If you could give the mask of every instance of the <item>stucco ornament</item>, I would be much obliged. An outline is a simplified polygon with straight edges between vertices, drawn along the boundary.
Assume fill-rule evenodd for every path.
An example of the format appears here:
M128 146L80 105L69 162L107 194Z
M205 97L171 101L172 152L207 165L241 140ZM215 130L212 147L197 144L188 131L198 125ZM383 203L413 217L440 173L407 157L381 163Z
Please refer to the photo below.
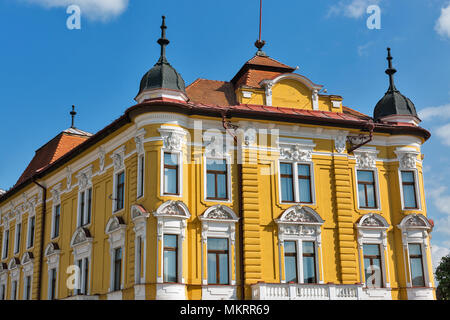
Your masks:
M98 152L99 156L99 162L100 172L103 172L105 165L105 157L106 153L103 147L100 147Z
M114 169L116 171L121 170L124 166L125 147L126 146L122 146L122 147L114 151L111 157L113 161Z
M179 132L172 131L170 132L161 132L163 140L164 145L164 149L165 148L169 150L181 150L184 138L184 134Z
M312 160L312 147L303 146L298 144L293 144L295 145L280 145L280 154L281 158L285 160L300 161L308 161L308 162Z
M366 151L354 151L357 167L362 168L368 169L375 168L376 166L376 152Z
M230 219L231 217L227 211L226 211L222 205L219 205L209 212L207 217L213 219Z
M346 140L347 135L343 133L339 133L335 138L335 148L338 153L344 153L344 152L346 148Z
M289 222L317 222L313 215L305 210L304 207L298 206L296 206L293 210L286 214L285 218L284 216L284 221Z

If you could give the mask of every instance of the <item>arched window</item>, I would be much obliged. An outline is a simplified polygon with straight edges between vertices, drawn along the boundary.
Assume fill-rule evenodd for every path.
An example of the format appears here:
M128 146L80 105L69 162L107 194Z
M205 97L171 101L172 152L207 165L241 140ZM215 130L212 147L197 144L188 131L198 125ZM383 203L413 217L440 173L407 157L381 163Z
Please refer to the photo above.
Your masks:
M288 209L282 214L280 218L275 220L278 225L278 235L280 255L280 278L282 283L291 282L304 284L311 283L323 283L323 272L321 244L321 227L324 222L317 212L315 212L311 207L296 205Z
M239 219L231 208L223 205L216 205L207 209L199 218L202 223L202 299L212 299L216 300L221 299L237 299L236 286L236 258L235 235L236 224ZM228 287L223 285L231 285Z
M426 217L421 214L410 214L403 218L398 227L402 233L402 238L404 262L408 299L433 299L433 286L432 279L429 268L431 257L429 246L429 232L431 232L432 226Z
M360 274L360 282L364 284L369 289L365 292L371 297L391 299L389 273L389 264L386 263L387 249L387 230L390 226L387 222L380 214L370 213L361 217L356 226L358 233L358 247ZM385 290L377 290L385 287ZM374 291L371 289L378 289Z
M186 271L184 267L187 263L186 231L187 221L191 216L187 207L183 202L170 200L162 204L156 211L154 215L157 221L157 299L185 299L185 285Z
M108 296L108 300L122 300L122 290L124 286L125 270L124 266L125 264L125 248L126 226L123 220L120 216L115 216L110 218L106 226L105 233L109 236L110 250L110 286Z

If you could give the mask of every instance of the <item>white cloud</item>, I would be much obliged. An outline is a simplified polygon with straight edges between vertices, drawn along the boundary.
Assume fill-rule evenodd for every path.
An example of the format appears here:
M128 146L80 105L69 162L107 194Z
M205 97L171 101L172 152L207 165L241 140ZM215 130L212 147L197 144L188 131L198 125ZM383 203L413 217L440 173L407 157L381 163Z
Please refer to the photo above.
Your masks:
M427 193L428 197L432 199L432 204L442 213L448 214L450 218L450 194L446 194L446 191L449 189L445 186L438 186L440 187L432 188L427 188ZM448 231L450 235L450 227Z
M363 45L358 46L357 49L358 55L362 57L363 56L368 56L369 52L369 48L375 43L373 42L369 42Z
M450 38L450 4L446 7L441 9L441 14L435 25L435 29L439 35Z
M80 8L82 17L84 16L89 19L94 20L98 20L105 21L118 16L126 10L128 6L129 0L21 0L29 3L34 4L42 6L46 8L66 8L71 5L78 5Z
M437 267L438 267L442 257L443 257L449 254L450 253L450 249L448 248L439 246L432 243L432 250L431 255L432 253L432 259L433 271L435 271Z
M366 12L367 8L371 5L377 4L382 0L349 0L347 1L339 1L337 4L330 7L327 17L335 15L342 15L346 17L356 19L362 17Z
M446 145L450 146L450 123L433 130L440 139L441 137L441 142Z
M450 119L450 104L434 107L428 107L423 109L419 111L419 118L424 121L429 120L433 118L438 118L442 120Z

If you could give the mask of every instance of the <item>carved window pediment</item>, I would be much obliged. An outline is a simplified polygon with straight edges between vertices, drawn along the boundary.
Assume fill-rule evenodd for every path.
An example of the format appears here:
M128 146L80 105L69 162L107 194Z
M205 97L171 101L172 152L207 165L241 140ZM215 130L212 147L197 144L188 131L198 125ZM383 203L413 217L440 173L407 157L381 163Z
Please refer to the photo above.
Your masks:
M296 205L286 210L279 219L276 220L277 223L299 223L318 224L320 225L324 223L322 219L315 210L307 206Z
M75 247L76 246L84 243L88 241L92 241L92 238L88 229L81 227L82 228L78 228L73 235L70 243L71 247Z
M179 201L169 200L161 205L154 214L155 217L168 216L186 218L186 219L190 218L190 214L188 209L186 205L181 201Z
M377 155L378 151L374 150L363 150L359 149L361 150L355 150L354 152L356 160L356 164L357 168L362 169L371 169L376 168L376 163Z
M25 252L22 257L21 262L22 265L25 265L32 262L34 257L33 258L33 253L31 252Z
M58 244L52 242L48 244L44 252L46 257L50 256L54 254L59 254L60 250Z
M200 217L200 220L228 220L231 222L237 222L239 219L232 209L226 206L222 205L216 205L207 209L204 214Z
M120 216L111 217L107 224L105 231L106 234L110 234L120 230L126 228L126 226L123 220Z
M389 227L389 225L387 222L381 215L373 213L369 213L369 214L364 215L357 224L358 229L359 228L365 228L363 227L370 228L385 228L385 229Z
M20 260L17 258L12 258L8 264L8 268L9 270L13 270L19 267L20 265Z
M402 220L398 227L401 229L431 229L431 225L427 218L421 214L410 214L405 217Z
M131 208L131 218L134 222L136 219L143 218L148 218L149 214L145 208L141 205L133 205Z
M280 144L279 149L280 147L280 159L285 160L296 161L311 162L312 158L313 146L300 144Z

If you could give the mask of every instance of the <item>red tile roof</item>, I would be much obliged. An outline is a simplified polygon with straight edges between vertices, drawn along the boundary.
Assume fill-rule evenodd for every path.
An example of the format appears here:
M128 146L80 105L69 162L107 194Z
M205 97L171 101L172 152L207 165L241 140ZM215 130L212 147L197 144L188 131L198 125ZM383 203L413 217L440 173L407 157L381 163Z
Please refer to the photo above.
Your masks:
M230 82L210 80L204 79L198 79L195 81L186 88L186 92L191 102L198 103L203 103L221 105L232 105L236 104L235 92L233 86Z
M62 132L36 151L35 155L29 164L16 183L16 186L20 184L25 181L44 168L53 163L58 159L68 152L88 139L91 135L82 135L65 132Z

